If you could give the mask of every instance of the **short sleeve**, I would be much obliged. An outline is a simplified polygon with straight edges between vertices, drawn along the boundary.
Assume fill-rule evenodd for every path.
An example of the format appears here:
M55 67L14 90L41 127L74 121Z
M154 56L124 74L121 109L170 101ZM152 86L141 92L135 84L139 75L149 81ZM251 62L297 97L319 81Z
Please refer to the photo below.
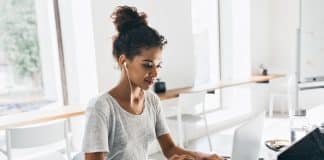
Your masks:
M161 102L159 98L158 98L154 101L156 101L156 121L155 128L156 136L158 137L165 134L169 133L169 131L166 121L162 107L162 106Z
M108 104L98 100L96 100L96 102L92 104L91 101L86 112L87 117L85 129L84 131L83 144L82 148L83 152L87 153L100 152L109 152L108 141L108 125L107 117L104 112L103 108L107 108L104 106Z

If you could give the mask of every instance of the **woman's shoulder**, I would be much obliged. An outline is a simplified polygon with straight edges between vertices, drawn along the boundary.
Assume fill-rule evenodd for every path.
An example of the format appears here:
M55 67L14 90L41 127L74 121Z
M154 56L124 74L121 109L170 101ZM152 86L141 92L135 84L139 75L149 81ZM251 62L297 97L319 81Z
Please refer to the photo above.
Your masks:
M158 112L156 111L160 110L161 104L160 98L158 96L155 92L151 91L147 91L145 92L146 94L146 101L148 101L148 102L152 107L149 108L154 110L154 112Z
M110 100L106 92L105 94L102 94L94 97L89 100L87 108L88 111L94 111L103 113L107 113L108 110L109 112L110 104L109 102Z
M150 101L154 101L152 102L158 103L160 100L157 94L154 92L150 90L146 90L148 91L145 91L146 95L146 98L150 100Z

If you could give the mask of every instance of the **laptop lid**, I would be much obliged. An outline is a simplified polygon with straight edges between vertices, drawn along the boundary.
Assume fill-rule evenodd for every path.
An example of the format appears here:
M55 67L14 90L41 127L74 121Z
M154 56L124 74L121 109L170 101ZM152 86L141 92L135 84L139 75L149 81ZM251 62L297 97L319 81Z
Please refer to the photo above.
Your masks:
M261 112L262 113L259 113L253 118L244 123L239 127L235 130L234 137L232 153L232 160L257 160L259 155L261 143L262 134L263 130L265 113Z
M324 158L324 134L320 132L321 131L317 128L316 128L301 139L293 144L288 148L278 155L278 160L323 160Z

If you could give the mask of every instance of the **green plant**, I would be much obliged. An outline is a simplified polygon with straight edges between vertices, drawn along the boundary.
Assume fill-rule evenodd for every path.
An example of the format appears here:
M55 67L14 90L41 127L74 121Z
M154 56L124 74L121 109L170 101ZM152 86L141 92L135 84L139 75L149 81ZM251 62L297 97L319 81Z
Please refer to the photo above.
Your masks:
M34 0L0 0L2 4L2 8L0 8L0 42L4 51L9 59L14 65L15 70L18 75L22 77L33 77L40 74L40 61L38 41L37 33L36 14L35 9Z

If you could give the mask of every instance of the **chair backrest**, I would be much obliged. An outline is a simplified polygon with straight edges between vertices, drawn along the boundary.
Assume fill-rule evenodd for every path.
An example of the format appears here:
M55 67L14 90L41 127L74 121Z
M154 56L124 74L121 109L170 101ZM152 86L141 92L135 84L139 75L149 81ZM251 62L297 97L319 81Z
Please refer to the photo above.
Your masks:
M261 145L262 133L264 122L265 112L260 112L250 120L243 124L235 130L234 137L232 155L232 160L257 160L258 158L259 153Z
M72 159L73 160L85 160L85 157L83 152L80 152L76 154Z
M9 160L12 156L12 149L25 149L29 148L38 147L64 141L68 144L68 130L67 121L65 120L55 120L57 121L52 121L50 122L33 125L26 126L22 127L12 128L6 129L7 153L8 158ZM67 148L67 152L68 150L70 148Z
M205 99L206 91L200 91L198 92L199 91L195 92L181 93L179 95L178 105L184 109L188 107L188 106L192 106L203 105L205 101Z
M183 129L182 120L189 122L196 122L202 119L200 118L202 117L194 115L195 113L195 109L192 107L200 106L197 108L202 109L202 110L205 115L205 97L206 91L198 91L196 92L180 93L178 101L177 111L178 131L178 136L177 138L179 139L178 144L179 142L179 146L183 147L183 137L185 137L184 131Z
M288 115L291 116L295 114L294 111L295 113L295 108L292 107L295 106L296 108L298 101L297 103L298 98L296 92L298 92L297 85L297 79L296 75L292 74L288 74L287 77L287 99L288 111Z
M19 149L26 148L38 147L39 146L50 144L60 141L65 140L65 132L67 128L66 120L60 120L56 121L29 126L16 128L11 128L6 130L6 135L10 143L10 147L13 148Z

